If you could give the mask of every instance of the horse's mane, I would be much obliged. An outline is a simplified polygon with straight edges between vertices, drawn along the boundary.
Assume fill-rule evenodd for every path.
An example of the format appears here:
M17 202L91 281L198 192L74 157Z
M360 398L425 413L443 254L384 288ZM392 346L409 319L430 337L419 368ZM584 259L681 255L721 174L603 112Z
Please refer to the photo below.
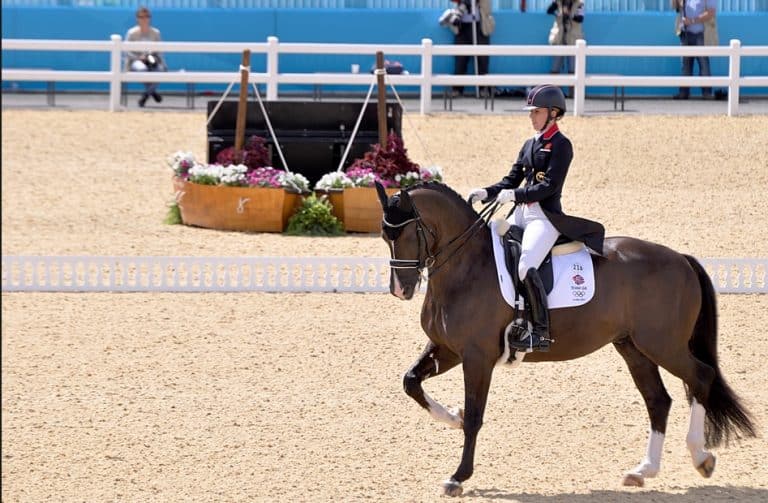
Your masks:
M426 182L408 187L405 191L409 193L414 190L423 189L435 191L455 201L458 208L470 219L475 220L479 218L479 214L474 209L462 196L446 184L439 182Z

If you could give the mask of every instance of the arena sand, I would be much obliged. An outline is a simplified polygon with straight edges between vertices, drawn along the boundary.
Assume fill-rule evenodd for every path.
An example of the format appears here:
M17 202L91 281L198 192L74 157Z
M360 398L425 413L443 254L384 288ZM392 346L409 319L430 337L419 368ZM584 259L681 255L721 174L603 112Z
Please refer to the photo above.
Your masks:
M2 294L2 500L9 501L437 501L439 484L459 465L462 434L432 421L402 390L401 377L426 343L418 322L421 296L407 303L385 294ZM712 479L702 479L693 469L685 447L688 413L680 380L662 372L674 401L660 475L640 490L620 487L621 474L638 463L644 454L648 421L643 403L619 355L609 347L577 361L497 369L477 450L475 474L465 485L465 501L573 502L768 501L767 456L768 382L768 298L763 295L720 295L720 356L725 376L755 416L761 437L717 449L718 463ZM359 235L320 239L216 231L162 224L172 191L166 157L178 149L191 150L202 159L206 151L204 114L3 110L2 115L2 254L60 255L386 256L388 250L377 236ZM604 222L608 235L633 235L700 257L768 257L767 153L764 146L768 117L619 117L566 118L561 126L577 147L563 200L567 212ZM402 129L412 160L443 166L447 182L460 192L499 180L531 132L525 116L407 115ZM459 405L464 401L460 370L426 382L425 389L444 404Z

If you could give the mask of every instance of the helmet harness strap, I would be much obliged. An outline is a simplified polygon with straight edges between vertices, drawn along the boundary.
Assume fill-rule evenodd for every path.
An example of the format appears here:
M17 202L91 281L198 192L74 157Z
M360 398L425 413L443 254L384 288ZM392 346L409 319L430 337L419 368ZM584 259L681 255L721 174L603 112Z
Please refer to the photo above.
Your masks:
M549 106L547 108L547 119L544 125L539 131L539 133L542 133L547 130L551 123L555 120L552 115L552 113L555 109L555 107Z

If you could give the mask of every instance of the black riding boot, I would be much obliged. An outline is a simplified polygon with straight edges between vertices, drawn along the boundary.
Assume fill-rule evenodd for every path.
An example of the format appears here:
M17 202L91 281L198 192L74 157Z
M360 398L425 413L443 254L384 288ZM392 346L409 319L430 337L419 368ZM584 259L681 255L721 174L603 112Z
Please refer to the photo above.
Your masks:
M538 272L535 268L530 268L527 273L523 283L530 306L532 329L531 333L522 340L509 340L511 349L522 352L531 352L535 350L542 351L549 351L550 342L549 331L549 315L546 292Z

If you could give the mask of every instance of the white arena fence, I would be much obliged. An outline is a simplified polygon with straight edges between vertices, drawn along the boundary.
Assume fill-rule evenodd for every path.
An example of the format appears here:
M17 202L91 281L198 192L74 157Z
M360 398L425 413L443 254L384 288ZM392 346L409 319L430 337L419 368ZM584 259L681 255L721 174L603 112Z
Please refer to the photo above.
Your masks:
M194 9L252 9L256 8L301 9L319 8L328 9L360 9L364 8L387 9L440 9L446 7L447 0L153 0L149 6L153 9L181 8ZM135 8L147 4L146 0L3 0L3 6L97 8ZM672 10L669 0L590 0L588 7L590 12L633 12L656 11L662 12ZM768 7L768 0L717 0L717 12L758 12ZM491 0L492 11L510 10L520 12L522 0ZM552 0L527 0L526 12L545 12Z
M190 257L92 256L2 256L2 292L9 292L386 292L389 288L388 258L328 257ZM744 259L701 259L719 293L768 293L768 258Z
M121 58L125 51L144 51L240 54L246 48L253 54L266 54L266 72L250 72L250 84L266 84L266 100L277 101L279 84L346 85L369 86L374 76L367 74L339 73L280 73L278 69L279 56L286 54L358 54L374 56L378 50L390 58L394 55L416 55L421 57L421 74L386 75L392 86L406 85L419 87L420 114L431 113L432 86L533 86L545 81L560 86L574 86L574 116L584 115L585 87L679 87L726 87L728 91L727 115L738 115L740 87L768 87L768 75L741 76L741 59L745 57L768 57L768 46L742 46L740 40L731 40L729 46L588 46L584 39L571 46L529 45L433 45L432 39L423 39L420 45L281 43L277 37L268 37L266 43L158 42L125 42L120 35L112 35L110 41L47 40L43 39L2 39L3 51L29 50L36 51L90 51L110 53L110 69L106 71L91 71L2 68L2 81L67 82L109 82L109 111L120 110L122 82L143 82L147 77L141 72L125 72ZM586 74L587 58L601 56L624 57L670 57L697 56L728 57L728 76L645 76ZM457 55L522 56L575 56L575 74L504 74L470 75L432 74L432 57ZM152 80L159 83L228 84L240 82L239 69L228 72L174 71L153 73Z

